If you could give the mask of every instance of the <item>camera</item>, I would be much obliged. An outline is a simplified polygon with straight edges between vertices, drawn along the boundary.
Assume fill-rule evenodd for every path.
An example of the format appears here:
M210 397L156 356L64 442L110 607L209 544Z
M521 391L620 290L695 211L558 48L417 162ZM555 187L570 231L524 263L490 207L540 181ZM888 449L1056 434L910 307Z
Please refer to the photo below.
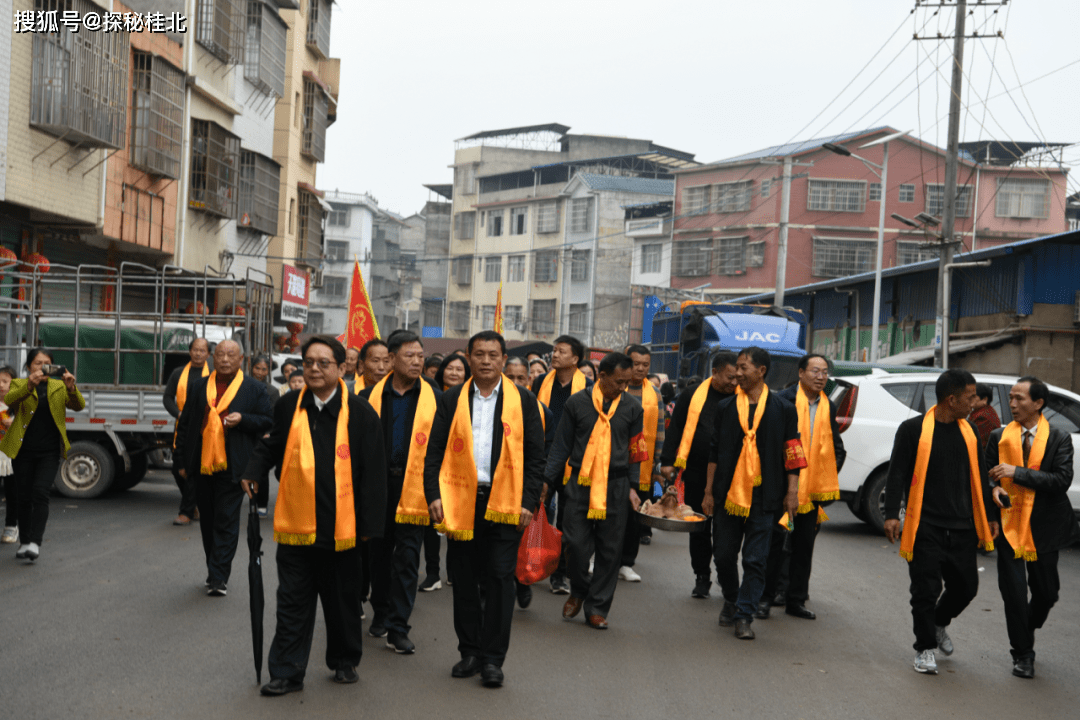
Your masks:
M61 378L64 374L68 372L66 366L54 364L44 364L42 367L42 371L46 376L56 378Z

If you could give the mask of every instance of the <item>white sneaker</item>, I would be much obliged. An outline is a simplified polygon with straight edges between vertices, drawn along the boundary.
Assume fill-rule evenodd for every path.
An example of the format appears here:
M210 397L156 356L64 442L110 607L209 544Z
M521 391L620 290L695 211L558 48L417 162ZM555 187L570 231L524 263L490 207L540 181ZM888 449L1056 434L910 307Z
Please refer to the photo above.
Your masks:
M934 650L923 650L914 657L913 665L916 672L927 674L937 674L937 665Z
M936 637L938 645L938 649L946 656L951 656L954 651L954 646L950 637L947 633L946 628L941 626L936 626Z
M630 567L626 566L622 566L619 571L619 578L629 582L640 582L642 578Z
M7 544L13 544L17 542L19 535L17 527L5 526L3 530L2 536L0 536L0 543Z
M21 544L17 550L15 555L16 559L26 559L29 549L29 544Z

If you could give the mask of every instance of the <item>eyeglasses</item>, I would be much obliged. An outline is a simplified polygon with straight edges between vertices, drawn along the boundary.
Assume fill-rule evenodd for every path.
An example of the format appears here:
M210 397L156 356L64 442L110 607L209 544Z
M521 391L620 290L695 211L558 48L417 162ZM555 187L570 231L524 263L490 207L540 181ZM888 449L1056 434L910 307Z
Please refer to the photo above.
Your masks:
M326 370L332 366L337 364L333 360L323 359L316 360L311 358L305 358L303 361L303 366L308 369L313 368L317 363L320 370Z

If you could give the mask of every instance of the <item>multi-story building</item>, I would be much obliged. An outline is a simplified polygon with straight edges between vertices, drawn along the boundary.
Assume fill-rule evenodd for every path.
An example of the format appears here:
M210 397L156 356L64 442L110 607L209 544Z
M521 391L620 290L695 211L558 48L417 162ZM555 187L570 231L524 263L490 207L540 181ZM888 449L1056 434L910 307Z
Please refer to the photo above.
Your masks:
M883 264L886 268L936 257L936 250L927 246L927 233L892 218L893 213L911 220L921 213L940 218L944 203L945 152L908 135L890 141L887 187L883 189L876 173L857 159L830 152L824 145L834 143L879 165L883 159L883 145L860 148L895 132L891 127L879 128L776 146L676 173L675 217L671 251L671 287L681 288L707 286L718 294L741 295L775 288L777 273L777 250L782 197L781 164L786 157L795 163L790 187L788 245L785 281L787 288L864 272L874 268L880 203L886 201ZM960 159L955 229L964 251L1060 232L1065 229L1066 170L1057 165L1036 166L1028 153L1005 159L984 143L967 143Z
M509 340L552 339L560 333L574 333L590 344L616 345L625 341L629 317L631 240L626 237L623 206L672 196L674 169L697 166L690 154L657 145L649 140L569 134L567 125L549 124L478 133L458 141L455 157L455 180L452 195L454 221L444 334L460 338L493 326L499 283L503 286L504 331Z
M382 212L374 198L367 194L346 193L335 190L325 192L325 199L331 207L325 221L325 251L321 270L316 273L310 299L307 332L341 334L347 326L349 294L355 262L360 261L362 275L370 290L372 271L371 261L374 217Z
M429 198L419 216L423 217L424 236L423 241L423 250L418 259L421 278L420 309L420 326L424 334L441 336L444 311L444 298L446 291L450 264L448 260L452 225L453 184L428 184Z

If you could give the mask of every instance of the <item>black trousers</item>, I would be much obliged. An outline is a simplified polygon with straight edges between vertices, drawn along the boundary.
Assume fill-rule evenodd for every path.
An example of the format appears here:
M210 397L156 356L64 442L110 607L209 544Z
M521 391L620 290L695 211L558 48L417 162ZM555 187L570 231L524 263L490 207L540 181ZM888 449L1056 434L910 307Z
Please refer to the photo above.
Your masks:
M565 488L564 543L567 559L567 568L573 597L583 598L586 617L596 614L607 618L617 584L626 525L631 508L628 477L609 477L606 516L605 520L588 520L588 512L591 487L578 486L576 472ZM594 568L591 580L588 575L590 557L594 556Z
M1014 660L1025 658L1034 659L1034 631L1042 627L1059 596L1060 584L1058 569L1059 551L1037 551L1037 561L1029 562L1014 557L1014 550L1002 533L996 541L998 553L998 582L1003 601L1007 628Z
M190 477L184 478L179 475L179 458L174 458L172 470L172 475L180 493L180 500L178 513L189 518L193 518L197 506L196 491L196 481ZM260 488L268 484L269 483L260 483Z
M440 574L441 559L440 561L441 539L438 533L433 526L427 526L424 532L423 547L424 545L425 567L426 575L438 578Z
M407 634L411 628L408 622L414 606L418 583L419 558L424 534L424 526L396 523L392 518L388 518L383 537L370 540L372 574L371 599L374 611L372 625L382 625L390 631Z
M55 454L43 455L32 455L20 452L12 461L17 488L19 539L20 544L42 543L44 531L48 520L50 496L62 459L59 450Z
M234 481L230 470L212 476L200 475L196 478L196 499L201 518L200 528L208 573L210 585L227 583L231 573L231 564L237 550L242 502L245 495L239 483Z
M737 604L736 618L752 621L754 612L763 594L774 514L762 510L760 504L751 504L749 516L745 518L729 515L718 500L713 519L717 576L724 600ZM743 575L740 583L738 565L741 549Z
M458 640L458 649L462 657L478 657L482 663L502 667L509 645L516 594L515 574L518 550L522 534L515 526L484 520L488 499L487 488L482 487L478 490L474 520L474 538L468 541L447 540L447 569L453 576L453 597L454 625Z
M711 566L713 562L714 554L713 532L714 522L705 520L703 530L689 533L689 550L692 570L696 576L711 576ZM684 470L683 474L684 492L684 501L695 511L701 514L706 480L704 475L691 474Z
M359 548L361 559L361 568L362 568L360 589L362 601L367 601L370 595L372 582L371 581L372 576L371 563L372 548L375 541L369 540L359 542Z
M257 507L262 508L268 508L270 482L268 477L267 482L261 482L255 494L255 499Z
M565 516L567 499L566 490L566 485L562 484L561 480L556 482L556 486L550 489L549 493L557 498L556 511L554 515L554 525L559 531L564 531ZM556 570L551 577L552 584L557 580L561 580L567 578L567 544L564 539L558 565Z
M817 521L819 503L814 503L814 511L797 515L794 521L794 528L791 532L790 553L785 553L783 549L788 531L778 523L784 513L776 513L766 573L766 583L762 598L771 601L781 589L785 589L788 604L804 604L809 598L808 588L811 572L814 547L820 525ZM786 587L782 587L784 583L785 565L788 569Z
M641 537L649 534L649 527L639 522L637 515L632 509L628 514L624 535L623 547L621 561L621 566L633 567L639 554ZM642 502L651 498L652 494L651 490L646 492L638 490L638 495Z
M2 478L4 492L5 494L5 527L18 527L18 498L17 477L13 474Z
M908 563L913 624L915 639L914 650L937 649L936 626L946 626L964 610L977 594L978 586L977 547L978 539L975 529L949 530L923 522L919 525L913 548L913 559Z
M268 666L271 677L303 681L308 663L315 625L317 600L321 600L327 636L326 664L330 671L358 666L362 653L362 629L360 601L361 570L359 548L337 552L330 548L301 547L278 545L276 556L279 582L277 593L277 618L275 635L269 651Z

